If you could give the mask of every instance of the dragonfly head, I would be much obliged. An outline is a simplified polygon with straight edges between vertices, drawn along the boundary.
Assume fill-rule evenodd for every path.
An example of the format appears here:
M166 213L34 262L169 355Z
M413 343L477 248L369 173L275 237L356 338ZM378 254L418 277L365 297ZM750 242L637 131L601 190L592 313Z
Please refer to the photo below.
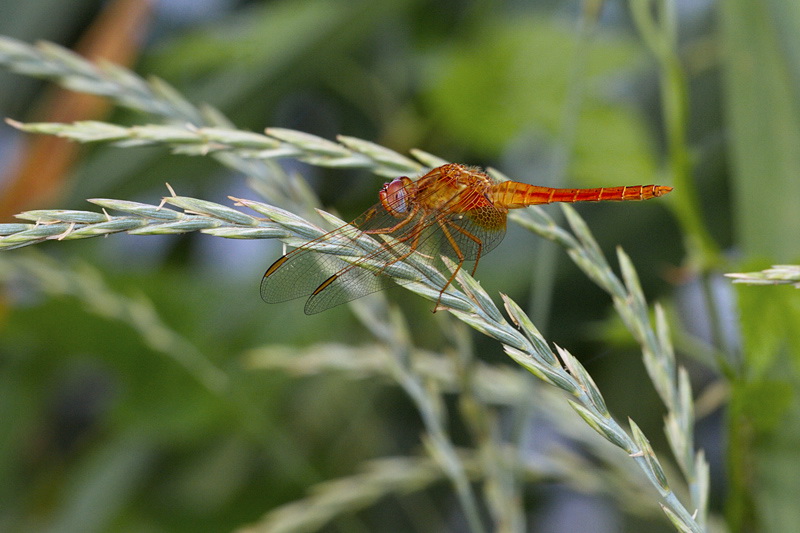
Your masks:
M384 184L379 193L380 204L391 214L396 217L403 217L409 212L409 202L411 199L411 185L414 183L407 177L403 176Z

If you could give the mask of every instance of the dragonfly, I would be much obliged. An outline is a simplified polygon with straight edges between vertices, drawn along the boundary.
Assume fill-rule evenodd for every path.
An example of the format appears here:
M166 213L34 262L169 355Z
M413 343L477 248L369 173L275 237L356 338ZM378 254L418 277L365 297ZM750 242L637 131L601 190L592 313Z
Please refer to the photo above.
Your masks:
M495 248L505 235L508 210L540 204L611 201L644 200L662 196L670 192L672 187L657 185L645 185L592 188L552 188L511 181L497 181L479 168L457 164L445 164L431 170L415 181L404 175L383 185L378 194L379 202L353 221L308 242L282 256L269 267L262 278L260 289L262 299L269 303L277 303L307 296L304 312L311 315L402 282L387 275L391 266L411 258L438 269L445 264L442 257L448 258L455 266L446 281L427 279L440 290L434 313L440 306L442 295L465 264L472 264L471 273L475 273L480 259ZM375 240L373 250L359 257L344 257L320 251L327 244L346 242L355 243L366 235ZM420 268L420 277L427 276Z

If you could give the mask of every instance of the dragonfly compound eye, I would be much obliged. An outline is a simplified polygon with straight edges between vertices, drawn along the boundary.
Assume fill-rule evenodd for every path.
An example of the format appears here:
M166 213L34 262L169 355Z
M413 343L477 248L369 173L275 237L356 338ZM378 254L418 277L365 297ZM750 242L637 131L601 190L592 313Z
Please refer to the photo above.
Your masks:
M408 178L403 177L392 180L384 185L379 194L380 201L384 208L390 213L395 216L402 216L408 212L407 193L405 186Z

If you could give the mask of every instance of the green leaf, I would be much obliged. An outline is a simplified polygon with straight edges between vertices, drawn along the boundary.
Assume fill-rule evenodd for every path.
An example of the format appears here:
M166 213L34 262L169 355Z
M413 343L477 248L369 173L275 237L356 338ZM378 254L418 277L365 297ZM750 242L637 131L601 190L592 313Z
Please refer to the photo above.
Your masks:
M728 130L737 230L744 253L769 257L776 263L800 256L800 241L797 237L797 230L800 226L800 211L797 207L797 200L800 196L800 113L800 69L797 65L800 49L800 3L769 0L759 2L733 0L720 3L722 48L725 52L723 76L726 109L730 124Z
M796 375L800 372L800 291L789 286L780 285L774 286L755 286L737 285L737 293L739 298L745 363L751 377L763 375L772 369L781 354L786 353L788 361L783 362L794 364L793 368L779 370L784 376L788 370Z
M730 408L730 445L731 467L728 475L735 481L728 499L728 514L733 524L744 525L746 530L756 526L758 531L771 532L791 531L800 521L800 512L796 496L800 488L797 466L797 450L800 445L800 403L789 382L771 379L752 383L734 383Z
M765 380L756 382L751 382L737 386L737 410L752 423L753 429L762 434L766 434L775 430L786 414L792 400L792 388L789 383L775 380Z
M555 142L562 127L563 108L577 59L578 34L567 25L528 18L486 24L482 32L471 36L468 43L461 42L438 57L427 96L439 128L446 130L448 135L488 154L496 154L515 137L532 130ZM589 78L589 87L579 118L572 173L585 184L607 184L611 177L621 183L636 183L653 173L655 167L650 140L643 122L633 109L605 97L609 90L605 80L634 62L640 49L633 42L614 35L604 34L591 43L585 70L580 74Z

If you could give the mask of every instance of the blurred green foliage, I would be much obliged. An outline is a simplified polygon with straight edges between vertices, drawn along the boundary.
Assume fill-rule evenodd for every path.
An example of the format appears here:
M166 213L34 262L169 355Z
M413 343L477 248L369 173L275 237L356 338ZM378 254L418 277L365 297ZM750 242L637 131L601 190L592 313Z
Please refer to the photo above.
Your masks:
M0 529L67 531L220 531L243 526L278 506L303 498L316 483L353 473L369 458L420 453L422 425L412 404L392 383L331 374L300 378L246 369L242 353L257 346L310 346L323 342L358 345L372 338L345 308L306 318L300 302L267 307L258 299L257 280L280 251L273 242L226 242L199 235L170 238L116 236L84 242L56 242L40 247L51 274L36 279L13 257L38 258L24 249L0 255L0 275L5 287L0 329ZM459 161L519 171L514 179L585 186L671 182L656 65L633 28L624 2L606 2L584 56L578 24L582 3L282 0L244 3L197 22L173 20L158 11L138 71L166 78L192 101L214 104L240 128L290 127L329 138L341 133L375 140L401 152L416 147ZM795 501L800 477L794 455L800 440L797 375L800 358L800 292L788 287L744 287L720 297L707 286L718 275L684 263L683 236L665 207L675 200L666 197L654 205L588 206L581 209L607 255L620 243L635 262L649 298L662 298L673 311L681 355L698 360L692 380L698 392L723 379L732 401L722 424L718 405L700 422L712 467L712 511L727 516L731 531L790 531L800 522ZM800 6L774 0L757 4L737 0L678 10L679 56L686 69L688 103L704 102L684 116L701 218L736 260L720 263L729 272L800 260L800 150ZM547 338L581 356L619 420L631 415L649 436L661 432L661 406L643 374L634 344L620 334L607 297L562 257L548 258L545 244L512 227L505 243L482 262L477 276L490 293L507 292L520 302L530 293L552 292ZM253 197L243 180L205 158L174 156L161 149L85 148L59 203L51 207L86 209L84 198L100 196L157 202L166 180L182 193L222 202L228 194ZM444 480L410 496L383 499L370 509L342 516L330 530L432 531L458 528L451 493ZM10 0L0 5L0 33L31 42L42 38L72 45L96 15L100 1ZM326 205L353 214L374 202L379 181L358 171L317 169L288 162L287 167L308 177ZM415 343L430 350L449 350L453 326L404 290L388 291L410 318ZM24 121L35 114L41 84L4 72L0 74L0 113ZM670 530L657 507L636 514L618 501L590 518L611 512L612 531ZM531 484L524 501L531 525L568 507L542 484ZM209 386L181 355L188 352L207 362L230 380L224 393ZM485 362L510 365L495 342L476 337L474 349ZM154 311L147 326L139 327L136 313L111 311L136 300ZM541 161L560 149L570 152L564 175ZM118 109L110 121L147 124L150 118ZM467 446L469 431L452 415L452 440ZM553 261L553 276L540 279L531 273L536 260ZM19 142L3 131L1 154L13 154ZM87 279L101 280L89 296L72 289ZM700 359L695 342L717 355L716 365ZM567 96L578 79L584 86L573 109ZM573 142L564 142L572 109L577 117ZM734 340L726 339L724 325L733 323ZM702 281L694 287L680 284L687 276ZM717 335L699 333L702 323Z
M448 138L470 147L484 157L497 157L515 137L529 133L544 139L557 139L563 127L563 112L575 63L585 61L583 74L588 80L591 88L581 105L580 121L574 148L574 163L568 174L584 186L600 186L612 178L620 183L633 183L652 178L655 168L653 142L642 116L621 96L614 101L615 84L621 85L642 59L643 50L634 39L615 34L605 35L593 42L587 58L580 58L578 47L579 36L567 20L542 19L532 14L510 20L495 20L444 47L427 68L431 81L429 96L433 119Z

